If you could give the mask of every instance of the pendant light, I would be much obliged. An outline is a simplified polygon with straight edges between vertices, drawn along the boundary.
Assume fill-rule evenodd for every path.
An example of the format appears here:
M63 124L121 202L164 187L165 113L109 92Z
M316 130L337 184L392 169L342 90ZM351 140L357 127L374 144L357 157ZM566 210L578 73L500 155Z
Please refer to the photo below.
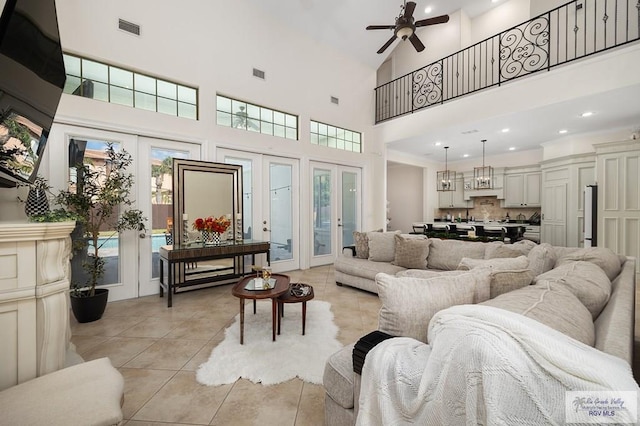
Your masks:
M445 171L437 171L437 190L442 192L447 191L455 191L456 181L456 172L448 170L448 158L447 154L449 146L444 147L445 151Z
M493 168L490 166L485 166L485 147L486 139L482 139L483 148L483 152L482 159L483 157L482 167L474 167L474 189L493 189Z

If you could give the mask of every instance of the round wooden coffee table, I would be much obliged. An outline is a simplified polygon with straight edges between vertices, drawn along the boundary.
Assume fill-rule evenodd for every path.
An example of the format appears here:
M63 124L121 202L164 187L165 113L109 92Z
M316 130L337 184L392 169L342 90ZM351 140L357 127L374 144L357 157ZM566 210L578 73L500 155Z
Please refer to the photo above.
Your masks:
M253 275L245 277L235 284L232 290L232 294L240 299L240 344L243 344L244 332L244 321L245 299L253 299L254 307L254 315L256 311L255 306L256 300L261 299L271 299L272 303L272 340L276 341L276 318L278 315L278 297L283 294L289 291L290 278L286 275L278 274L272 274L271 277L277 280L273 289L265 290L252 290L246 289L247 284L255 277Z
M299 296L293 294L290 290L293 285L291 285L287 291L280 296L278 298L279 313L278 318L278 335L280 334L281 324L281 318L284 314L284 303L302 303L302 335L305 335L306 321L306 302L314 298L314 294L313 287L307 284L301 284L304 286L310 288L307 294Z

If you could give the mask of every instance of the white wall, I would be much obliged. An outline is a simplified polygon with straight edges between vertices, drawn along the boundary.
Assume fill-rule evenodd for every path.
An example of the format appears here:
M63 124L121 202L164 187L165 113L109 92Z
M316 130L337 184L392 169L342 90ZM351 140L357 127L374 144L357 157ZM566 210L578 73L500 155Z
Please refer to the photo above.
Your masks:
M387 199L389 203L389 216L391 220L388 226L388 230L401 230L406 233L412 232L412 222L419 222L423 220L423 195L425 192L423 185L423 168L395 163L390 163L387 167Z
M487 38L495 35L516 25L520 24L530 19L530 0L510 0L471 20L471 45ZM531 3L537 2L535 0Z
M111 1L85 0L58 0L57 5L62 44L65 51L174 81L199 87L200 121L195 121L64 95L55 121L202 144L204 159L213 159L218 146L301 159L302 180L308 178L307 161L314 160L334 162L363 168L364 192L363 196L364 228L381 227L384 223L384 178L383 146L373 126L373 90L376 80L375 71L298 33L293 32L254 8L247 1L221 2L194 0L186 7L178 7L170 0ZM222 94L299 115L300 141L294 141L217 126L215 122L215 93ZM363 136L363 154L356 154L309 144L309 122L310 118L361 132ZM117 29L118 17L141 25L141 36L137 37ZM53 127L50 150L64 150L65 134L57 133ZM53 182L65 182L64 167L52 158ZM267 72L264 81L251 76L254 67ZM330 102L331 95L340 98L339 107ZM303 199L303 215L309 212Z
M530 16L534 17L567 3L567 0L532 0L530 3Z

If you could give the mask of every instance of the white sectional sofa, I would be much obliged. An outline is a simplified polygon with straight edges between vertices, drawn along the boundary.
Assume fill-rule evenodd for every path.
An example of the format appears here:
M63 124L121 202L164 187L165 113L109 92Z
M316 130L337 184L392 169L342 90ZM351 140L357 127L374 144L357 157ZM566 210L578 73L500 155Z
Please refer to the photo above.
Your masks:
M511 244L462 242L453 240L429 240L412 245L428 245L424 268L406 268L394 263L405 263L402 253L391 261L380 261L343 254L336 262L336 282L378 293L383 303L379 318L379 330L400 338L386 340L368 353L361 375L354 371L354 342L330 357L325 368L325 424L330 425L356 425L361 403L366 405L358 424L365 424L378 415L376 402L386 393L372 387L371 374L379 373L395 383L405 383L406 377L394 379L399 361L386 366L381 360L403 347L412 354L423 353L422 357L415 357L413 368L425 373L416 389L426 392L423 411L415 418L426 424L455 424L462 420L496 425L513 414L512 400L495 391L488 379L496 368L518 362L515 391L525 394L523 406L535 406L538 397L546 398L543 411L530 418L543 423L565 423L565 390L604 390L609 386L640 393L632 373L635 315L636 259L617 255L605 248L569 248L527 243ZM468 310L482 318L467 321L467 330L454 334L443 332L451 318L465 317ZM541 347L533 356L517 345L535 335ZM448 346L459 348L446 355L458 359L458 368L450 368L442 354ZM500 324L487 334L483 315L495 317ZM505 346L525 355L504 359ZM399 242L415 236L373 237ZM509 269L509 265L521 266L522 254L528 262L526 269ZM580 369L583 365L595 365L592 377ZM407 403L404 397L389 405L395 409ZM554 343L553 350L545 351L546 339ZM508 374L499 378L506 383L515 376ZM479 350L476 340L490 342ZM560 355L564 361L541 359ZM374 243L373 259L381 257ZM609 382L608 371L616 379ZM435 371L438 379L428 376ZM475 363L467 360L485 360ZM363 380L368 384L361 389Z

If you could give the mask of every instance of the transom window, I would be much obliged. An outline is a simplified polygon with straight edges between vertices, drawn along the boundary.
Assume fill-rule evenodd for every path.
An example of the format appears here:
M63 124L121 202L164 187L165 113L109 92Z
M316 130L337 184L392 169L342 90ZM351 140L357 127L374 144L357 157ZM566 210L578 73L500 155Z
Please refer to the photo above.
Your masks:
M223 126L231 127L259 133L266 134L289 139L298 140L298 116L223 96L217 94L217 124Z
M195 120L198 120L198 97L197 89L95 61L64 53L64 62L67 76L64 93L95 99L127 106Z
M311 143L315 144L348 151L362 153L361 133L349 130L323 123L311 120L310 123L310 133Z

